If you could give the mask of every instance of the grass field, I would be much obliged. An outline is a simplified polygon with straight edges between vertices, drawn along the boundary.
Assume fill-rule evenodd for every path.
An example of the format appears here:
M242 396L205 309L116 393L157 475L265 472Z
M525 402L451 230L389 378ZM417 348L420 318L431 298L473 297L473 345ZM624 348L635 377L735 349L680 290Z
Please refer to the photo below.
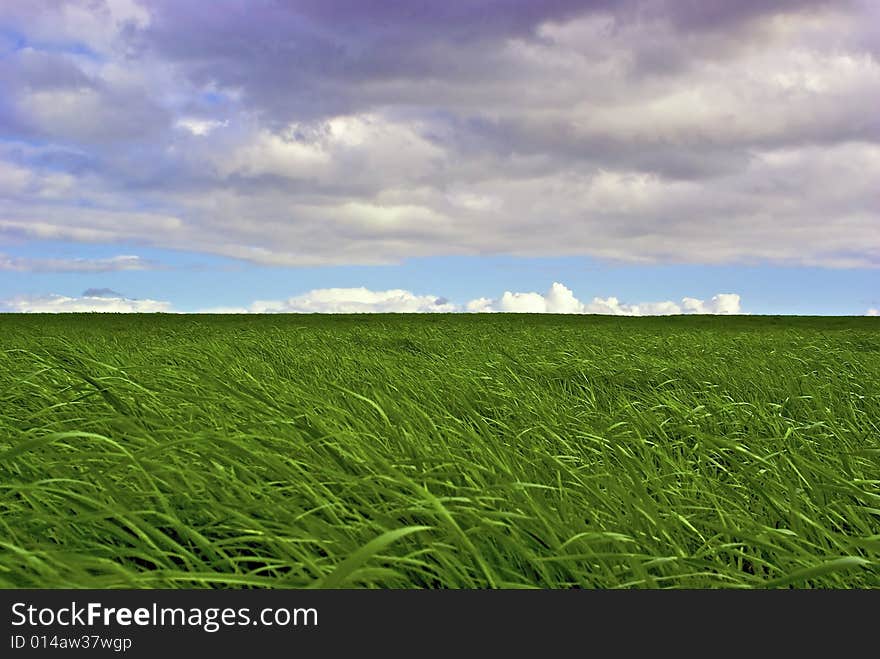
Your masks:
M134 587L627 588L880 587L880 318L691 317L643 318L501 315L349 316L0 315L0 587Z

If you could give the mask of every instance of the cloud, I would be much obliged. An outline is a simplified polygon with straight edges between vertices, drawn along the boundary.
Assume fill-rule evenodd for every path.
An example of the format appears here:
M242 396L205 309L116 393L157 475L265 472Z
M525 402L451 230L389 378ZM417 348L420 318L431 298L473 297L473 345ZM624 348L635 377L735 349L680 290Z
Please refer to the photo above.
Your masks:
M124 298L123 294L108 288L90 288L82 293L82 297L87 298L101 297L114 298Z
M184 129L197 136L206 136L216 129L228 125L228 121L221 121L206 119L200 119L188 117L179 119L176 124L179 127Z
M554 282L546 294L506 292L496 300L481 298L473 300L466 305L466 311L473 312L539 313L580 314L596 314L640 316L688 314L742 314L740 296L736 294L719 294L706 301L688 297L683 298L680 303L669 301L651 302L635 304L625 304L615 297L600 298L595 296L591 302L585 303L578 300L570 289L558 282Z
M740 296L736 294L719 294L706 301L685 296L680 303L668 301L628 304L621 303L617 297L595 297L588 304L578 300L570 289L555 281L546 294L505 292L499 299L481 298L475 299L462 306L436 295L421 295L402 289L375 291L363 287L315 289L283 300L258 300L247 306L201 308L196 313L235 314L299 313L351 314L356 313L430 313L483 312L626 315L635 316L684 314L741 314ZM167 301L130 299L109 288L89 288L79 298L59 295L21 296L3 302L7 311L49 313L98 311L132 313L179 312Z
M247 308L230 308L208 309L202 311L208 313L409 313L445 313L457 311L457 307L444 298L430 295L416 295L409 291L398 289L374 291L361 287L359 288L332 288L312 290L302 295L279 301L256 301Z
M699 314L736 314L740 313L740 306L741 300L739 295L735 294L719 294L712 297L711 300L705 301L687 297L682 299L682 307L688 312Z
M12 257L0 254L0 271L27 272L63 272L98 273L109 272L151 270L161 267L154 262L135 255L123 255L100 259L86 259L82 258L68 259L38 259L19 257Z
M866 316L880 316L880 309L874 308L869 308L865 313Z
M45 296L22 296L3 301L6 312L23 313L78 313L91 312L114 313L164 313L171 312L171 304L167 302L144 299L131 299L106 295L84 295L80 297L69 297L58 295L49 295Z
M668 0L549 0L545 2L417 3L404 12L393 3L225 1L208 14L200 3L183 0L50 2L0 3L0 28L18 37L0 64L0 238L140 244L228 256L269 265L375 264L433 255L579 255L636 263L767 263L851 268L880 266L876 181L880 178L880 114L865 109L880 106L880 17L877 2L826 0L672 2ZM521 296L508 304L539 306L537 299Z
M546 295L535 293L514 293L507 291L496 301L486 298L480 298L467 303L466 310L473 312L490 312L495 311L521 313L587 313L585 305L575 298L571 290L559 283L553 283Z

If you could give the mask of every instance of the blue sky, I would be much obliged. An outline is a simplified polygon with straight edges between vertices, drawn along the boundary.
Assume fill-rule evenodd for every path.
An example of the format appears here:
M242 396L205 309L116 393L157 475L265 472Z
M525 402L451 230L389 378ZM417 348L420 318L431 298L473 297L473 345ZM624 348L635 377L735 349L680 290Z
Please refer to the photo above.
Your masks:
M720 291L737 291L743 299L742 312L757 314L838 315L863 315L866 309L880 307L876 274L873 270L807 267L668 265L635 266L609 263L587 257L532 258L504 256L476 257L427 257L389 266L346 266L299 268L262 266L234 259L143 247L49 242L19 245L15 252L27 258L64 258L107 259L122 253L137 253L165 268L154 270L95 272L0 272L0 298L45 296L47 291L69 297L81 296L85 290L107 288L130 298L170 300L177 310L192 312L208 307L246 307L256 299L281 300L323 288L366 288L376 290L403 288L419 295L441 294L460 306L475 298L500 296L505 290L546 292L555 280L565 283L579 298L614 297L633 302L678 299L685 296L706 299Z
M7 2L0 13L0 311L512 311L633 314L714 313L874 315L880 307L880 118L868 108L880 107L880 15L870 1L721 2L673 3L657 0L454 3L415 3L404 13L392 3L218 2L103 0L99 2Z

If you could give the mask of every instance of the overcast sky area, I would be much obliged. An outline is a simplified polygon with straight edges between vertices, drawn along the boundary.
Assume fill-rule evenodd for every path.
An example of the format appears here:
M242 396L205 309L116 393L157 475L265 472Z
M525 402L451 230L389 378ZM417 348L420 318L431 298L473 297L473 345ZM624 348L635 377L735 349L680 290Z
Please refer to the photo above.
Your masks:
M880 2L869 0L589 0L378 1L3 0L0 4L0 311L473 312L507 311L610 314L749 313L878 315L880 292Z

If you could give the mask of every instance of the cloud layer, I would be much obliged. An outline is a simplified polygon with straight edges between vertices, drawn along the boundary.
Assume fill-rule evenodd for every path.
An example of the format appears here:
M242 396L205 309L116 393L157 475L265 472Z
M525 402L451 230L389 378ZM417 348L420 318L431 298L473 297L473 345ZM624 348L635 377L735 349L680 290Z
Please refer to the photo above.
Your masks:
M22 296L6 300L0 305L3 311L19 313L85 313L92 312L115 313L163 313L172 311L172 306L169 302L150 300L139 300L103 294L93 294L76 297L70 297L58 295L36 296Z
M209 10L194 0L12 1L0 9L0 238L145 244L235 257L269 265L370 264L438 254L582 255L633 262L808 264L835 267L880 266L880 112L880 5L872 0L822 0L673 2L669 0L574 0L409 3L320 1L221 0Z
M25 272L64 272L97 273L121 271L146 270L159 268L158 264L135 255L122 255L114 257L99 259L86 259L82 258L66 259L38 259L18 257L12 257L0 254L0 271Z
M680 303L669 301L651 302L635 304L625 304L615 297L602 298L594 297L591 302L585 303L577 299L571 290L561 283L554 282L546 294L513 292L506 292L498 299L479 298L466 304L466 310L472 312L545 313L570 314L600 314L633 316L695 314L741 314L740 295L731 293L719 294L706 301L688 297L683 298Z
M457 307L443 298L432 296L421 296L402 289L375 291L361 287L357 288L333 288L313 290L305 294L280 301L256 301L248 307L237 308L231 307L202 310L206 313L445 313L457 311Z
M736 294L720 294L707 301L686 297L679 303L668 301L626 304L613 297L603 299L596 297L589 303L580 302L569 288L557 282L543 295L537 293L505 292L499 299L479 298L459 306L442 297L431 295L418 295L403 289L373 291L363 287L318 289L284 300L257 301L246 307L219 307L199 309L198 313L237 314L262 313L420 313L488 312L621 315L636 316L686 314L741 314L740 296ZM135 313L175 312L170 302L130 299L111 289L93 289L86 290L80 297L50 296L17 297L0 304L0 310L23 313L106 312Z

